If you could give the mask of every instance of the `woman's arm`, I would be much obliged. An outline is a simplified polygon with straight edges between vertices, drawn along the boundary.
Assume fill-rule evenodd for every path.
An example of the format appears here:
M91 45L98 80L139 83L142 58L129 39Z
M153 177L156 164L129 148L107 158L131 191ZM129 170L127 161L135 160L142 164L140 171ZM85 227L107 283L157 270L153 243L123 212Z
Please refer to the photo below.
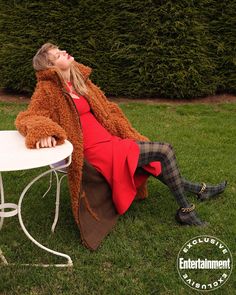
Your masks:
M36 143L46 138L50 137L54 137L57 143L58 144L62 144L66 138L66 134L63 128L59 124L52 120L52 116L54 111L54 107L50 96L43 87L42 83L37 86L33 95L29 106L27 110L19 113L15 121L15 125L18 130L22 135L26 137L26 146L29 148L36 148Z

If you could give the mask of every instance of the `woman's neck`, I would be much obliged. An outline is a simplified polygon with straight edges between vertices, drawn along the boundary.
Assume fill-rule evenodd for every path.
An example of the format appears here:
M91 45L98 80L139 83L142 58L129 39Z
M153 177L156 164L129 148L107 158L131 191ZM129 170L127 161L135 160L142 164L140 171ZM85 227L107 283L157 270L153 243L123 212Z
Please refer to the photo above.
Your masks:
M61 71L61 74L64 80L66 81L70 81L70 69L63 71Z

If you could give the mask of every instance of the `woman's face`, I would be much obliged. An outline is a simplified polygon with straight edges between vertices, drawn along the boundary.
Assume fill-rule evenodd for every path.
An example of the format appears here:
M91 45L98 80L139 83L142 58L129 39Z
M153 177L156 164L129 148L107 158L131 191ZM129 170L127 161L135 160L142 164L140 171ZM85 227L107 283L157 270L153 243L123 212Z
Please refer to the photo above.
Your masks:
M74 60L74 57L70 56L65 50L60 50L59 48L49 49L48 54L50 55L50 59L53 65L57 67L62 71L65 71L69 69L71 64Z

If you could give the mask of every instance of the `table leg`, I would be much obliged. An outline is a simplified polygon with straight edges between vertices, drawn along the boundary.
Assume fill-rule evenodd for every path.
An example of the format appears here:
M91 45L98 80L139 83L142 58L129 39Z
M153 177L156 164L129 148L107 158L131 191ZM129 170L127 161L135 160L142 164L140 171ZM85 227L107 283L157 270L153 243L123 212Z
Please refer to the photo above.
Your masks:
M2 178L1 171L0 173L0 190L1 200L1 204L4 204L4 191ZM3 225L4 218L2 215L0 218L0 231ZM3 209L2 207L1 212L4 212L4 208Z
M63 253L59 252L53 250L48 248L41 244L32 237L27 230L23 222L21 212L22 202L24 197L26 193L33 184L42 177L49 173L50 173L55 170L55 168L51 169L41 174L35 178L26 186L21 195L19 200L18 207L18 212L19 222L23 231L30 240L39 247L46 251L58 256L62 257L67 259L67 264L55 264L51 265L47 264L30 264L28 265L43 266L53 266L64 267L73 266L73 263L70 257L70 256L67 255ZM65 168L69 166L71 162L71 156L69 159L69 162L62 166L56 168L57 169Z
M0 210L0 230L2 229L3 223L5 217L10 217L14 216L18 214L18 207L16 204L12 203L5 203L4 197L4 193L2 177L1 172L0 173L0 193L1 197ZM0 259L3 263L5 265L9 265L2 251L0 247ZM11 211L6 211L3 209L14 209Z
M1 202L2 206L4 203L4 193L3 184L1 172L0 173L0 188ZM0 258L2 261L4 265L8 265L8 263L5 257L2 252L1 247L0 250ZM0 219L0 231L3 225L4 217L4 216L1 216ZM4 208L3 209L2 207L1 212L4 212Z
M57 171L54 171L55 173L57 187L56 190L56 199L55 206L56 204L55 209L55 215L52 227L51 226L51 231L54 233L56 225L58 220L59 214L60 192L61 183L63 179L66 175L67 174L62 175L59 179L58 173L57 175Z

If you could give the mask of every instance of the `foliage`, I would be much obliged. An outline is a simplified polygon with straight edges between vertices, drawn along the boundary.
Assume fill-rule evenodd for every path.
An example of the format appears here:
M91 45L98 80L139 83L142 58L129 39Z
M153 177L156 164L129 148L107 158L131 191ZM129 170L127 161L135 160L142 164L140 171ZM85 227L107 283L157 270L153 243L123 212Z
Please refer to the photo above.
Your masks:
M213 94L217 91L235 91L236 72L235 68L236 22L235 14L236 4L234 0L227 1L201 0L164 1L146 0L102 0L64 1L60 0L48 1L26 1L12 0L6 1L0 0L0 86L19 91L32 92L36 83L31 63L33 56L41 45L49 41L57 44L68 51L79 61L93 68L93 80L110 96L143 97L161 97L181 98L198 97Z

